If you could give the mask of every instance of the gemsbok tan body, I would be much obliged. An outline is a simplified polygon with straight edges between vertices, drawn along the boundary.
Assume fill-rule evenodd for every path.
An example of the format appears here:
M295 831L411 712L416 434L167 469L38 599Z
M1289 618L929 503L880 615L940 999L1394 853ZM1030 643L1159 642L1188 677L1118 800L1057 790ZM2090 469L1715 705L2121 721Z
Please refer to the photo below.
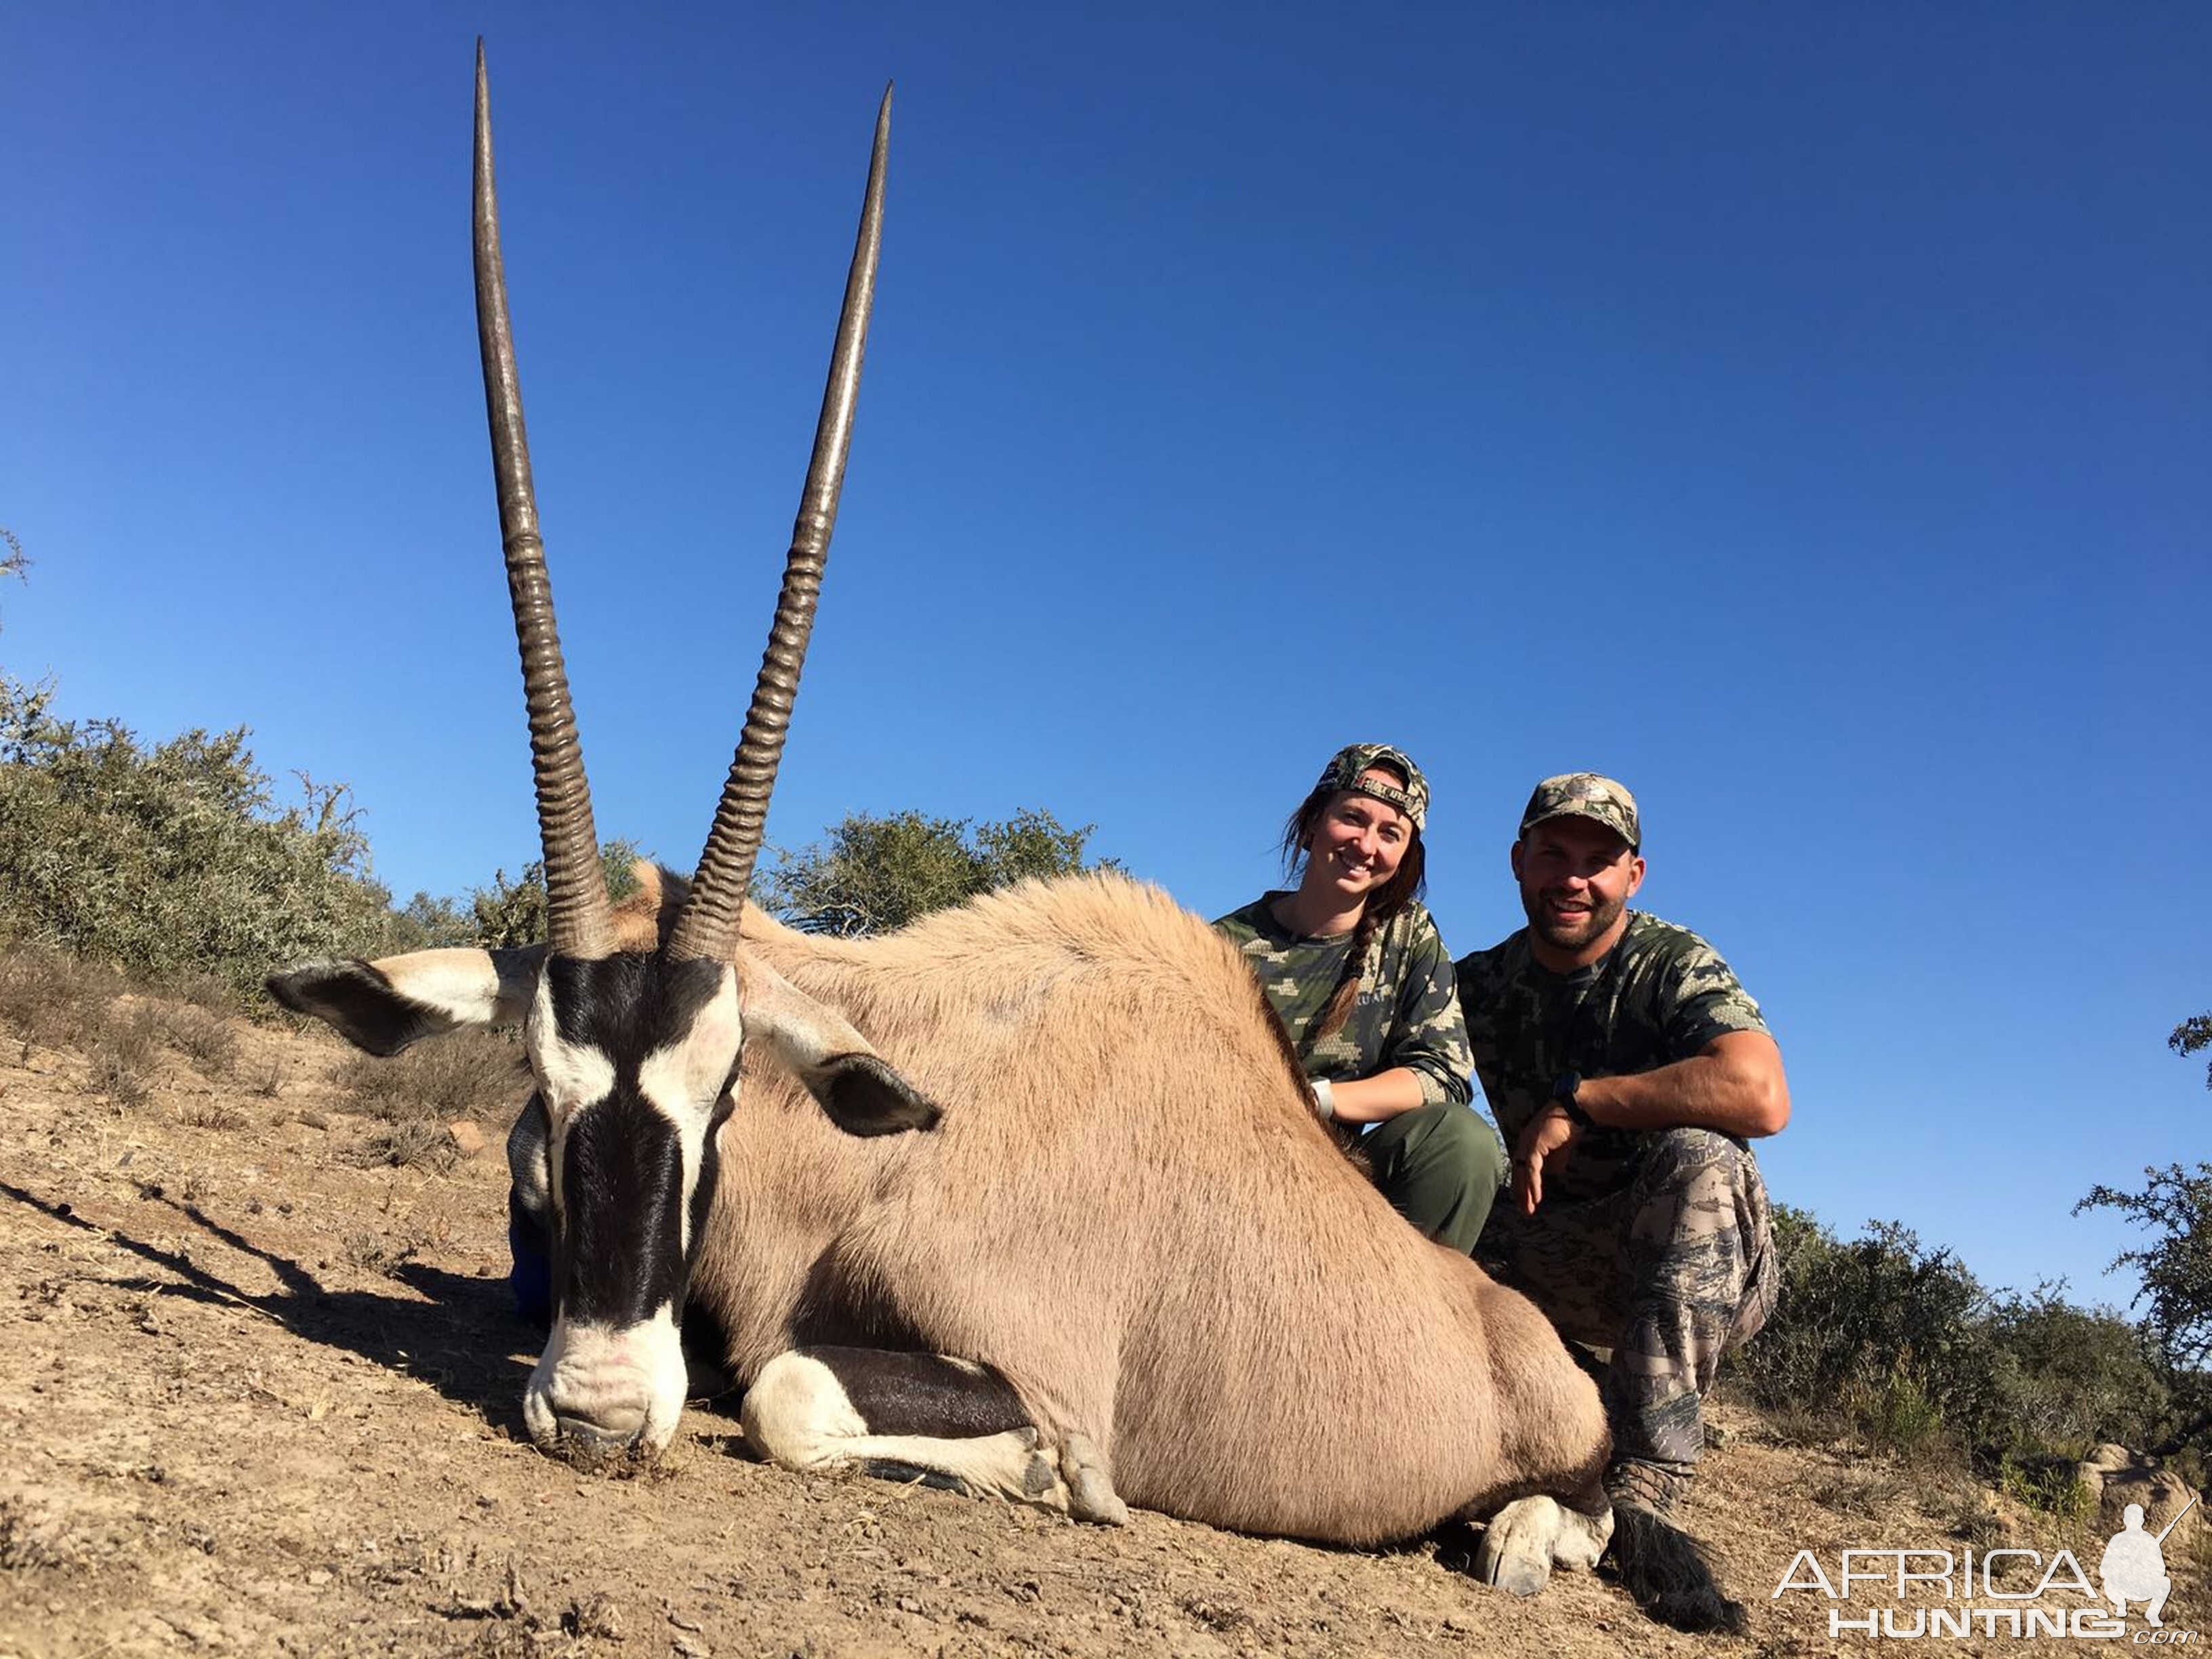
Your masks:
M713 1316L746 1395L748 1437L793 1467L896 1470L1115 1522L1128 1503L1241 1530L1369 1544L1495 1510L1478 1566L1485 1577L1528 1592L1558 1564L1593 1565L1611 1528L1599 1480L1608 1443L1596 1390L1533 1305L1407 1226L1342 1156L1310 1114L1286 1041L1241 960L1203 924L1155 890L1111 875L1023 886L877 939L841 942L792 932L743 905L836 508L879 247L887 94L818 437L769 647L732 774L694 878L653 878L642 899L618 910L606 898L539 541L498 249L485 80L478 52L477 278L488 405L530 723L550 902L546 947L308 963L271 978L272 992L380 1054L465 1024L520 1024L537 1089L513 1147L521 1211L547 1235L553 1328L523 1403L533 1438L593 1455L660 1449L675 1433L686 1380L678 1332L687 1306Z

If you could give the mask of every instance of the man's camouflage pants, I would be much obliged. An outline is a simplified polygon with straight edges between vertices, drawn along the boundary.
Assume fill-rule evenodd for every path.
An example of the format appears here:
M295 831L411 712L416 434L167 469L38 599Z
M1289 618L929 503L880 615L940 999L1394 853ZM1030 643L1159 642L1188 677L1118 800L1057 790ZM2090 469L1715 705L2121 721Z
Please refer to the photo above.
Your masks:
M1548 1191L1534 1217L1523 1216L1510 1193L1504 1194L1486 1224L1476 1258L1501 1281L1528 1295L1568 1340L1612 1352L1601 1386L1614 1439L1614 1459L1635 1459L1685 1476L1703 1451L1701 1403L1723 1353L1756 1334L1771 1311L1778 1273L1773 1256L1767 1194L1753 1158L1726 1136L1704 1129L1678 1128L1647 1136L1625 1188L1577 1201Z

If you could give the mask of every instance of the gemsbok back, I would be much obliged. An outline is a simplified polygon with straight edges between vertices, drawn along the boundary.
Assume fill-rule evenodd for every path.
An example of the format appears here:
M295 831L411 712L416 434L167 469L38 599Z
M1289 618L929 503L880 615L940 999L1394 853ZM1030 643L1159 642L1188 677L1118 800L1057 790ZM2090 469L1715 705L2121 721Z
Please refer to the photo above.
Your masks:
M544 947L311 963L271 977L273 994L380 1054L467 1024L520 1024L536 1091L513 1142L521 1223L543 1226L550 1273L552 1330L523 1401L533 1440L593 1457L665 1448L686 1397L679 1329L688 1304L724 1332L751 1443L791 1468L895 1473L1118 1522L1130 1503L1230 1528L1362 1545L1417 1534L1455 1516L1490 1517L1476 1566L1486 1580L1532 1594L1556 1565L1593 1566L1613 1528L1599 1480L1608 1443L1596 1389L1532 1304L1408 1227L1344 1158L1310 1112L1287 1042L1242 961L1200 921L1153 890L1111 875L1025 885L875 940L834 941L788 930L744 905L838 504L880 246L890 95L884 97L817 435L771 634L734 761L694 877L650 876L643 897L617 908L606 894L538 529L500 253L484 67L478 46L474 193L478 325L506 562L522 665L550 915ZM1734 1619L1683 1534L1641 1527L1615 1545L1632 1594L1679 1623Z

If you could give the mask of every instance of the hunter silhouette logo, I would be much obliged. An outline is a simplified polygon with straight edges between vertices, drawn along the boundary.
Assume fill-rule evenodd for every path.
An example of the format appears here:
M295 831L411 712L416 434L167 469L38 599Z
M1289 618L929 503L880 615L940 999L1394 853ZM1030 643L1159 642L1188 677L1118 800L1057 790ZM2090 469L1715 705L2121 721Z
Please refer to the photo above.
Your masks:
M2198 1500L2194 1493L2188 1502L2155 1537L2142 1531L2144 1512L2142 1504L2128 1504L2124 1513L2124 1530L2112 1538L2100 1559L2100 1575L2106 1598L2112 1602L2119 1616L2124 1620L2128 1601L2145 1601L2144 1617L2151 1626L2162 1627L2161 1612L2172 1587L2162 1558L2162 1543Z

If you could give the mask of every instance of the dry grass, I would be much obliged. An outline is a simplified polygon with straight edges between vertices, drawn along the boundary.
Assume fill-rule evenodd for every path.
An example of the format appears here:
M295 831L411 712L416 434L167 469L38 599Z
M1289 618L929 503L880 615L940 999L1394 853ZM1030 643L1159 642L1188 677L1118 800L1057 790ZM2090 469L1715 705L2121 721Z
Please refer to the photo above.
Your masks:
M125 1008L110 1006L101 1019L87 1051L92 1087L125 1110L143 1105L151 1092L151 1073L159 1056L162 1024L158 1011L142 1004Z
M1780 1407L1763 1406L1753 1407L1779 1444L1801 1448L1822 1448L1850 1437L1852 1431L1848 1419L1832 1405L1811 1404Z
M416 1256L418 1250L416 1245L393 1241L368 1231L349 1233L341 1241L341 1255L347 1264L364 1271L389 1275Z
M62 1565L67 1558L60 1525L49 1518L40 1516L15 1498L0 1498L0 1570L20 1571Z
M32 1047L87 1046L105 1023L110 1004L125 990L122 978L111 970L36 945L14 945L0 951L0 1024L21 1042L26 1060Z
M148 982L151 992L168 1002L190 1005L204 1012L217 1016L235 1015L242 1011L239 997L222 978L205 972L188 971L163 975Z
M463 1030L437 1042L423 1043L389 1060L356 1054L339 1066L331 1079L340 1092L342 1109L397 1124L444 1123L460 1117L504 1122L514 1115L527 1087L527 1074L520 1046L507 1036Z
M1856 1462L1826 1472L1805 1489L1809 1501L1833 1513L1863 1518L1875 1518L1893 1511L1902 1499L1917 1488L1904 1469L1886 1462Z
M0 1025L21 1044L21 1058L27 1061L33 1047L79 1048L87 1054L95 1090L122 1108L136 1108L147 1099L161 1048L173 1048L210 1079L226 1077L235 1060L238 1042L230 1021L220 1012L228 996L218 981L196 975L164 983L157 993L133 984L114 970L41 945L19 944L0 950ZM134 998L130 1007L118 1006L126 996Z
M169 1046L183 1054L202 1075L215 1080L228 1076L236 1060L239 1043L230 1020L195 1003L187 1002L167 1006L161 1015L163 1034Z
M453 1134L438 1121L396 1122L375 1132L358 1146L340 1154L343 1161L359 1167L426 1168L436 1173L451 1169L461 1154Z
M175 1115L179 1124L186 1127L231 1133L243 1127L249 1121L245 1115L225 1103L210 1097L188 1101L177 1106Z

